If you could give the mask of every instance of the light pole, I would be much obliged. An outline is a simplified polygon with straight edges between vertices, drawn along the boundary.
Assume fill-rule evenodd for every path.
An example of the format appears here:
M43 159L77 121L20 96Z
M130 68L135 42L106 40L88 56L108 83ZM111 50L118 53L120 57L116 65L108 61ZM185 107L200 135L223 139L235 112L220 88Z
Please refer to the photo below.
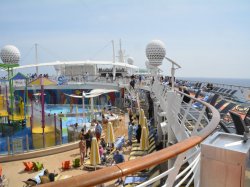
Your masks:
M165 59L172 63L171 74L171 78L172 90L174 90L175 78L175 70L181 68L181 66L169 58L167 57L165 57ZM175 68L176 65L177 68Z

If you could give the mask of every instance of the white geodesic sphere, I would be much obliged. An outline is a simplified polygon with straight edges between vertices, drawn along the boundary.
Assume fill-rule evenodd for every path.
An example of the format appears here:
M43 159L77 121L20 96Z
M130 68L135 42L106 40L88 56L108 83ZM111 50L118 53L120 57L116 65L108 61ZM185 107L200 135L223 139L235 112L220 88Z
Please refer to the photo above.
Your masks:
M166 51L165 46L163 42L159 40L152 40L146 47L146 55L149 61L149 64L155 67L156 67L162 64L162 62L166 54Z
M132 57L128 57L127 62L129 63L127 64L133 65L134 61L134 58Z
M19 49L12 45L7 45L3 47L0 53L1 60L2 60L4 64L18 64L20 59L20 54Z

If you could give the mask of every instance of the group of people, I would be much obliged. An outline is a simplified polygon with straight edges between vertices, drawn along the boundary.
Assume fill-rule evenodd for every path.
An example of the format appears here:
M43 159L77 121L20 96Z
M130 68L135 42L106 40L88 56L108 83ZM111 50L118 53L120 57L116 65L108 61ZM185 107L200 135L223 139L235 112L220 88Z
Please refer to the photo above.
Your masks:
M142 129L140 124L135 124L137 120L138 121L139 120L139 116L134 116L132 110L130 109L128 109L129 118L128 131L128 145L132 145L132 139L134 135L137 141L137 143L140 143L141 133L141 131Z
M80 161L81 165L83 165L85 157L87 157L90 149L91 149L91 144L93 136L95 135L96 138L99 146L99 153L101 160L101 164L105 164L107 161L107 154L108 152L107 145L103 137L101 137L102 133L102 126L100 121L94 120L93 119L92 125L95 125L95 130L94 132L90 130L88 130L85 134L85 130L83 127L82 131L81 129L79 146L80 152ZM118 164L125 161L123 154L119 151L121 150L116 150L113 156L113 160L111 164ZM120 184L123 182L121 178L120 178L115 182ZM111 147L114 147L114 145L111 145Z
M100 121L94 120L91 122L93 123L91 124L95 126L95 129L93 133L90 129L85 133L86 129L84 128L81 129L81 132L79 136L80 138L79 146L80 152L80 158L81 166L84 162L84 157L87 157L88 155L88 153L91 148L91 144L94 134L98 142L101 140L100 143L99 148L100 156L104 155L103 154L102 148L106 146L106 144L103 138L101 138L102 132L102 126Z

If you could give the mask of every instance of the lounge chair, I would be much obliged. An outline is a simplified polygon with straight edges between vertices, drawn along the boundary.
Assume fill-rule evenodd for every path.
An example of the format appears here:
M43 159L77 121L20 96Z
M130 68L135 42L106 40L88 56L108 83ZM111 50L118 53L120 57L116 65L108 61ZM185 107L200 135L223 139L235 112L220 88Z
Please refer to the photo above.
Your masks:
M33 169L34 165L34 163L32 162L23 162L23 163L25 167L25 169L23 170L27 171L31 171Z
M227 103L227 101L225 100L220 100L217 104L216 103L214 107L217 109L220 109L223 105Z
M33 162L35 172L36 171L38 171L43 169L44 168L42 163L38 162Z
M67 161L63 161L62 164L62 169L65 170L70 169L71 165L70 167L70 161L68 159Z
M235 103L229 103L227 106L220 111L220 115L222 119L227 115L229 111L233 109L236 105Z
M231 111L229 112L233 121L235 128L237 134L240 135L244 135L244 133L249 131L248 128L247 126L246 128L245 122L242 120L240 115L234 112Z
M132 143L132 150L130 151L137 150L139 149L140 151L140 144L139 142L138 144L136 139L136 143ZM150 145L153 140L154 142L154 134L151 134L149 137L149 143Z
M155 151L156 151L156 147L155 144L152 144L151 147L149 147L148 151L140 150L141 151L137 150L139 151L133 151L130 153L129 160L135 159L136 157L143 156L147 154L149 154Z
M244 116L244 121L246 126L250 126L250 109L248 109L248 113L247 111L245 118Z
M195 94L195 98L198 98L201 92L201 89L199 89Z
M136 151L143 151L140 146L136 146L138 147L132 147L131 152ZM152 139L149 139L149 147L153 146L153 144L155 144L154 138L150 138Z
M153 166L155 167L151 167L148 171L147 169L147 172L139 172L134 175L130 176L126 176L124 181L123 186L127 187L131 186L135 186L140 184L159 175L160 173L159 167L157 166ZM158 180L151 185L149 186L160 186L160 180Z
M73 164L71 165L75 168L80 167L80 158L77 158L73 160L72 162Z

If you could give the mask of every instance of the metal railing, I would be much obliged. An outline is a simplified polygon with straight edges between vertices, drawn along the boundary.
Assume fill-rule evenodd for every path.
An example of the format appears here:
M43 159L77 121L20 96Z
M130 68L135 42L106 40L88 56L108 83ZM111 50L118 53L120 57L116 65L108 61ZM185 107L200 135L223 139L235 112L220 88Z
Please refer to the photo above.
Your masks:
M140 185L141 186L147 186L155 182L159 182L164 186L179 186L183 184L189 186L192 182L195 186L199 186L199 171L200 149L199 144L216 129L220 119L219 112L213 107L207 103L204 102L178 91L173 91L169 90L157 81L156 80L152 87L153 96L156 101L159 101L160 108L166 113L168 133L168 144L174 144L159 151L119 164L92 172L76 176L60 181L43 185L44 187L55 186L53 187L61 186L76 187L93 186L102 184L120 177L128 176L140 171L168 162L168 169L159 173L156 177L153 177ZM197 109L193 107L193 102L200 102L203 108ZM212 118L208 119L205 112L207 108L212 113ZM187 104L183 100L184 96L190 98L190 100Z

